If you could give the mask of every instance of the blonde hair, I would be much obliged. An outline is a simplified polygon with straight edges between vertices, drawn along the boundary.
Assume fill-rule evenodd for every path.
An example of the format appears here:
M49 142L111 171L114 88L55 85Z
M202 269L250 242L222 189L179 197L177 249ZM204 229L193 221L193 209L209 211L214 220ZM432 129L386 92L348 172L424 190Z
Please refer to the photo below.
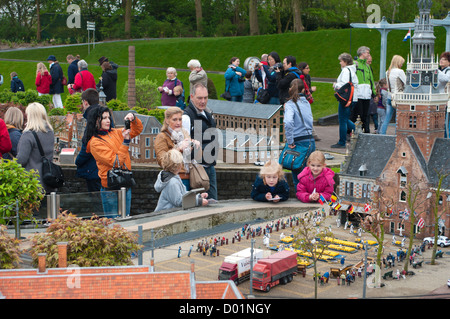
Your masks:
M178 86L175 86L173 90L174 94L178 94L178 95L182 94L183 90L183 87L180 85L176 85Z
M164 171L167 171L172 173L176 173L180 168L180 167L183 163L183 157L180 151L179 151L175 149L171 149L163 155L161 163L161 165Z
M40 62L36 64L38 65L37 66L36 75L40 73L42 76L46 70L48 73L48 70L44 63Z
M281 181L279 180L285 179L285 175L281 165L278 162L273 160L268 160L261 169L259 174L260 176L263 180L264 184L266 184L265 180L265 176L267 175L276 174L278 175L278 180Z
M22 111L17 107L9 107L4 116L4 120L6 124L12 125L16 128L20 130L23 130L23 126L24 118Z
M326 160L324 154L320 151L315 151L310 154L310 155L307 162L308 166L312 161L318 162L324 165L325 163L326 165Z
M27 118L27 122L26 127L24 131L32 130L38 132L48 132L48 130L53 130L53 129L48 119L47 113L45 107L39 103L35 102L28 105L25 111Z
M171 119L170 118L176 114L183 114L184 111L181 108L177 107L168 107L164 113L164 119L161 131L167 131L169 127L168 123L166 122Z
M389 71L391 71L391 69L398 68L400 69L403 65L405 61L405 60L402 56L398 55L394 55L391 61L391 63L389 67Z

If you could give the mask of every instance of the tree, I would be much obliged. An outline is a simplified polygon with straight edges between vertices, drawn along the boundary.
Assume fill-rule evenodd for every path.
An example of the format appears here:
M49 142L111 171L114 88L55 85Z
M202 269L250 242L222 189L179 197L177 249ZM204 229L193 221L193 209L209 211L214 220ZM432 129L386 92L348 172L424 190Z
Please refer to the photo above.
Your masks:
M434 242L432 254L431 265L435 265L436 254L438 237L439 235L439 221L440 217L444 215L447 210L447 206L440 214L439 211L439 202L441 197L442 185L444 179L448 177L450 173L443 173L439 172L437 173L438 177L438 183L437 188L435 194L435 200L433 209L434 221Z
M259 35L258 16L258 1L256 0L249 0L249 15L250 31L250 35Z
M384 225L385 221L389 216L392 209L394 205L394 201L388 199L381 195L380 195L376 201L375 200L372 206L378 207L378 210L375 209L363 219L361 218L360 226L367 232L372 235L378 244L377 257L376 262L379 267L381 267L381 259L384 248L384 240L385 230ZM383 207L384 209L380 208Z
M197 32L197 36L201 36L203 32L202 21L203 23L202 8L202 1L200 0L195 0L195 10L196 16Z
M302 1L300 0L290 0L292 1L293 17L293 31L296 32L302 32L304 31L304 27L302 22L301 9Z
M318 282L317 261L321 259L329 244L325 239L327 237L335 237L328 229L324 227L320 230L320 225L316 221L312 213L306 213L304 217L299 219L299 225L293 229L294 235L293 247L301 251L309 253L313 262L315 283L315 299L317 299L317 287Z

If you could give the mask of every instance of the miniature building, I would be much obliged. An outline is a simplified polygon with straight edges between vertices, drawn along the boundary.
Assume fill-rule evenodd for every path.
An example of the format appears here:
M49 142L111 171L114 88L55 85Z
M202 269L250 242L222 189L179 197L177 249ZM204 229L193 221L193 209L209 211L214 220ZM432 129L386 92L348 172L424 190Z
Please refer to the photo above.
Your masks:
M363 134L357 128L352 140L348 155L341 169L339 191L341 202L341 220L343 224L347 219L357 223L360 217L379 211L385 212L393 210L385 222L386 231L392 233L409 233L410 227L414 227L414 232L418 238L433 235L435 223L433 211L436 200L434 195L438 184L439 174L448 174L450 169L450 139L444 137L445 112L449 97L447 92L443 93L438 91L437 77L438 61L434 53L434 42L433 27L430 23L430 15L431 1L420 0L418 4L421 16L416 21L415 33L412 39L413 45L411 57L407 60L407 81L404 91L393 96L397 106L396 129L396 136ZM450 202L450 178L446 177L441 186L441 196L438 200L439 222L439 234L449 236L450 218L442 213ZM421 190L415 203L423 203L416 208L416 223L419 218L426 220L423 229L417 228L416 224L410 225L411 211L409 214L409 221L405 219L408 215L402 213L409 210L407 196L412 184ZM372 210L364 211L365 203L372 203ZM354 210L351 215L345 211L352 205ZM386 199L392 200L392 205L387 206Z
M221 141L219 155L219 159L225 163L242 164L251 164L257 162L263 162L273 158L278 158L280 151L285 140L285 136L283 132L283 109L281 105L257 104L223 101L209 99L208 106L213 113L217 128L220 129Z

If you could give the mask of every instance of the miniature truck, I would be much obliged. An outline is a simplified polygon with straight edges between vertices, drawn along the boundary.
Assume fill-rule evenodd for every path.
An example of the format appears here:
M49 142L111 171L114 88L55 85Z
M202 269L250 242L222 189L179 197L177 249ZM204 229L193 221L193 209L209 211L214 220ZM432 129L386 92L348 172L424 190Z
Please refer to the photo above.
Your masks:
M226 257L225 258L219 270L218 280L230 280L234 281L236 285L250 278L250 269L251 247L243 250ZM259 249L253 249L253 264L256 264L257 260L263 258L263 250Z
M279 284L285 284L290 282L297 270L297 253L295 252L285 250L276 253L266 258L261 259L253 266L253 288L259 290L269 292L271 288Z

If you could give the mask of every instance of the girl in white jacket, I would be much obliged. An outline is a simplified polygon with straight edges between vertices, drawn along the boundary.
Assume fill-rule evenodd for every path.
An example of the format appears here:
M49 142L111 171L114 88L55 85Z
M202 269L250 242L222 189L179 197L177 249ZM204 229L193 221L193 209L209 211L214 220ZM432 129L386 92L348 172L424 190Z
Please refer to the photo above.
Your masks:
M394 112L394 109L392 105L392 98L395 93L402 91L406 83L406 76L405 72L401 69L406 59L398 55L394 55L391 61L390 66L386 73L386 77L388 85L388 96L386 112L386 116L382 126L379 131L379 134L385 134Z

